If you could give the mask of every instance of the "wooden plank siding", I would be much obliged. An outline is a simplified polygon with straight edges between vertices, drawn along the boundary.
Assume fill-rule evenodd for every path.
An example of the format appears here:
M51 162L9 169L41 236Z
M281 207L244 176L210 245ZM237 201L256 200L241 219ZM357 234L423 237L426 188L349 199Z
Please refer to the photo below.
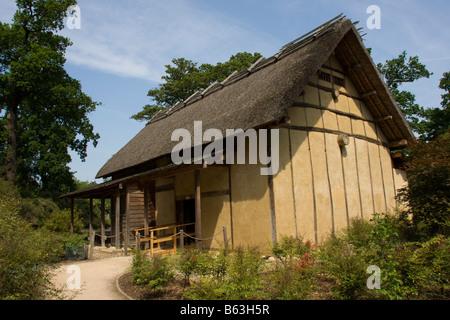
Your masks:
M127 186L127 190L129 202L127 207L128 211L123 213L122 222L122 230L126 230L126 223L128 222L128 238L131 245L135 243L133 232L133 230L156 225L155 195L155 186L154 182L148 182L145 189L143 185L135 184L131 184ZM148 189L147 204L147 214L145 211L145 200L144 190ZM146 215L148 216L146 224Z

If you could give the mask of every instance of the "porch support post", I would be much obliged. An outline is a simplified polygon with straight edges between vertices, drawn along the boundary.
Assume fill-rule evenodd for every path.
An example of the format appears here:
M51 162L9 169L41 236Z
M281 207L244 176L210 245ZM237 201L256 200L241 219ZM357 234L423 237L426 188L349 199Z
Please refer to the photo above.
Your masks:
M115 243L116 249L120 249L120 190L118 190L115 197Z
M93 199L91 196L90 200L89 213L89 233L90 237L92 237L93 231ZM92 240L91 238L91 242L92 244Z
M91 196L90 201L89 220L89 238L90 242L89 251L89 259L92 259L93 257L93 250L95 242L95 238L93 226L93 199Z
M71 219L70 230L72 236L74 233L74 198L71 198Z
M148 238L149 236L149 232L147 228L149 228L149 189L148 184L146 181L144 184L144 228L146 228L144 231L144 238ZM145 241L144 247L146 251L148 249L149 243L148 241Z
M102 195L101 200L101 246L104 247L105 247L105 238L106 240L105 233L105 197L106 196Z
M201 208L201 198L200 177L200 170L196 170L195 173L195 215L196 223L195 221L196 237L197 238L196 243L197 248L200 252L202 249L202 226L201 221L202 217Z
M129 211L130 205L130 190L128 186L126 189L126 202L125 207L126 205L125 214L125 223L124 242L124 250L126 257L128 254L128 250L130 246L129 236L130 218L130 213L129 215L130 209Z

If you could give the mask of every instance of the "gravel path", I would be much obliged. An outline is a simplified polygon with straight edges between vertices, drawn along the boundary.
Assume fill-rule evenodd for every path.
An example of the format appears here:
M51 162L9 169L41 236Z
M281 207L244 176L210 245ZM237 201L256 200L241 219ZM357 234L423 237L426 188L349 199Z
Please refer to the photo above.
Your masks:
M128 300L128 297L119 291L116 285L117 278L123 274L131 265L131 256L116 257L78 262L74 262L65 264L55 271L54 283L60 288L63 287L69 296L76 294L74 300ZM76 290L77 284L81 284L81 290Z

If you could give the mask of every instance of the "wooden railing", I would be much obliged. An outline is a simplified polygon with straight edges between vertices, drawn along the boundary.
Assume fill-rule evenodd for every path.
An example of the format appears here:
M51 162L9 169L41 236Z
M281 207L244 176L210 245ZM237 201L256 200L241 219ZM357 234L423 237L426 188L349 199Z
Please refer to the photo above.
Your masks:
M181 236L182 245L184 248L184 235L195 236L195 223L187 223L178 225L174 224L162 225L153 227L138 229L134 230L136 239L136 246L137 250L142 250L142 244L144 244L144 250L152 256L156 253L162 252L167 253L172 253L176 251L178 240Z

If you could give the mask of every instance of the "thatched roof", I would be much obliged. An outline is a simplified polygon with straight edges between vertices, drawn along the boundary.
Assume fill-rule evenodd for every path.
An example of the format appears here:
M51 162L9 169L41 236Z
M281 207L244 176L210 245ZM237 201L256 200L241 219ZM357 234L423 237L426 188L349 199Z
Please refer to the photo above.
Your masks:
M389 93L352 22L344 17L339 16L302 37L286 45L275 56L259 61L249 69L232 75L222 83L216 83L204 91L196 93L188 100L177 104L168 110L159 113L126 145L105 164L98 173L96 178L109 177L126 169L141 166L157 158L170 154L177 142L171 142L172 131L180 128L187 129L193 134L194 121L203 121L203 131L212 128L222 130L225 135L225 129L250 129L281 121L287 114L287 110L301 93L311 78L334 51L344 68L348 69L348 76L361 94L376 91L376 96L367 96L366 103L375 117L393 116L390 120L379 124L390 142L414 138L405 119Z

